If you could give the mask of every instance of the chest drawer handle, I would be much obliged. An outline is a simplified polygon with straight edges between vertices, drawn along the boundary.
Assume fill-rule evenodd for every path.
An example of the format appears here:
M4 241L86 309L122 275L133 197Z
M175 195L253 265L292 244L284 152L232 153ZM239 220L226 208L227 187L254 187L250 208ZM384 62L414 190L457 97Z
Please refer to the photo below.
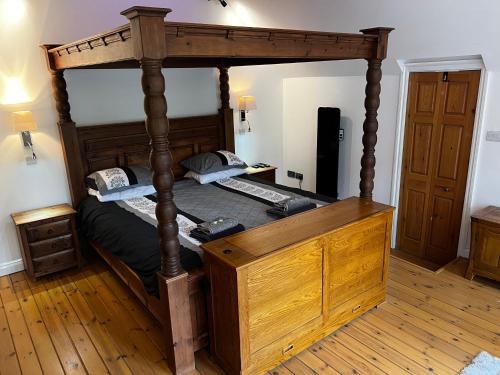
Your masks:
M357 305L359 306L356 306L352 308L352 312L354 312L360 309L361 307L361 305Z
M283 349L282 351L283 353L284 354L288 352L294 348L294 345L292 344L290 344L284 348Z
M53 229L48 229L47 233L50 234L52 234L54 232Z

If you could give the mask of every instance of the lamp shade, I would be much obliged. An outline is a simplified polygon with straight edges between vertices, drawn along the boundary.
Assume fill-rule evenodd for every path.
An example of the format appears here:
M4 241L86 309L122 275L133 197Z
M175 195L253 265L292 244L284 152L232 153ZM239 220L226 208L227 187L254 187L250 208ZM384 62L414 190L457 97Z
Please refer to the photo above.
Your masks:
M239 98L239 110L247 111L249 110L253 110L257 109L255 97L253 96L242 96L240 97Z
M19 111L17 112L13 112L13 116L14 130L17 132L28 131L32 131L37 130L37 125L32 112L30 111Z

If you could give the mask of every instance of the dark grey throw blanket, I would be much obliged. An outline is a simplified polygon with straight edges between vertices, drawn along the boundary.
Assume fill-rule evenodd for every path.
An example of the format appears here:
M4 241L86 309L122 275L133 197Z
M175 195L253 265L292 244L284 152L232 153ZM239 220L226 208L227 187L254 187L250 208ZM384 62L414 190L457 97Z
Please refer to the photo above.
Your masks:
M218 218L198 224L197 229L201 232L210 235L216 234L222 232L238 225L238 221L233 218L228 218L218 217Z
M220 217L213 220L204 222L198 224L196 228L192 229L190 233L190 236L202 242L207 242L211 241L244 231L245 229L236 219L232 218L224 218Z
M190 236L203 243L216 240L228 236L244 231L245 227L240 224L234 226L216 233L210 234L201 230L198 228L193 229L190 234Z
M174 199L178 208L183 211L199 218L204 221L210 220L219 217L229 217L234 218L247 229L262 225L276 220L266 213L266 210L273 206L273 203L261 199L257 197L250 197L242 192L238 193L230 190L216 183L212 184L202 185L193 180L182 180L175 183L174 188ZM232 180L249 183L255 186L278 193L287 197L295 198L302 196L294 192L287 191L270 185L233 176ZM310 202L320 205L328 204L328 202L312 198Z
M202 185L191 179L182 180L175 183L173 188L174 200L180 212L177 219L179 226L179 238L182 245L197 252L201 257L203 253L200 247L202 241L189 235L196 227L199 222L212 220L218 217L233 218L247 230L276 220L265 212L274 204L285 199L296 198L302 198L299 194L254 181L250 181L242 178L232 178L225 181L219 181L213 184ZM115 202L121 207L153 225L156 225L155 203L145 197ZM311 199L312 203L322 205L327 202ZM200 220L197 222L192 220L193 217Z
M291 198L274 204L274 207L265 211L269 214L281 218L290 216L299 213L304 212L317 207L318 206L309 199L310 198L304 197L297 197L295 198Z
M311 200L309 198L303 197L299 197L295 198L291 198L287 200L279 202L275 204L276 207L281 209L284 211L292 211L303 207L312 204Z

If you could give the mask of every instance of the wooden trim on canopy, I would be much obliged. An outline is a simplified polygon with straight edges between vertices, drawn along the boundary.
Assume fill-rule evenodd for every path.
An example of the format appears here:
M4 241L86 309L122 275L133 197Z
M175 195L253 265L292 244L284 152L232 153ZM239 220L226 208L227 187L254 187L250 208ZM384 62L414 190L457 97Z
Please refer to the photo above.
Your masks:
M387 34L393 29L387 28L364 29L362 34L290 30L182 23L165 22L161 30L152 31L156 37L163 32L168 53L167 57L163 62L163 67L209 67L271 64L315 61L357 59L372 59L386 54L387 44ZM50 48L48 52L53 69L91 68L103 67L116 69L125 68L138 68L139 57L135 55L134 46L137 42L129 24L105 33L101 33L75 42ZM134 7L121 13L129 16L148 8L149 16L158 8Z

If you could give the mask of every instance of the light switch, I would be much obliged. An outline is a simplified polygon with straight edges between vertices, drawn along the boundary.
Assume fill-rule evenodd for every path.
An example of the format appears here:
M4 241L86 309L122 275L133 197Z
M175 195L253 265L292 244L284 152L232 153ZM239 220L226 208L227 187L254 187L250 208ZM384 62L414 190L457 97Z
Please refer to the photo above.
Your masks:
M495 142L500 142L500 131L488 131L486 136L486 140L488 141Z

